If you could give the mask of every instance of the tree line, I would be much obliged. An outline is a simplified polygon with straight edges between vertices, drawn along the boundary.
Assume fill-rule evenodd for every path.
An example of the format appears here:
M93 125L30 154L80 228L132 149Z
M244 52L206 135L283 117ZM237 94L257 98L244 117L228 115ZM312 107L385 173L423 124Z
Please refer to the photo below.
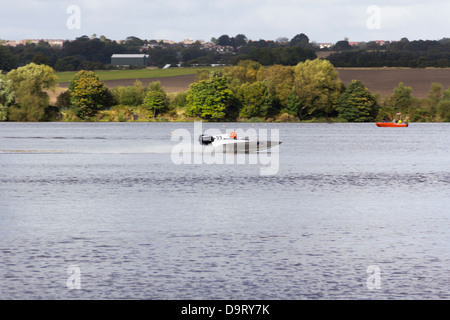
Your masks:
M265 66L277 64L288 66L294 66L303 61L316 59L319 51L329 51L330 55L326 58L336 67L411 67L415 68L432 67L450 67L450 39L409 41L406 37L397 42L386 42L382 44L373 41L362 42L357 46L353 46L346 40L339 41L329 48L321 48L315 43L310 41L307 35L300 33L290 39L283 37L273 40L249 40L244 34L239 34L233 37L226 35L210 39L218 46L226 49L220 51L216 48L206 47L199 42L187 45L181 43L171 44L150 40L144 40L131 36L122 41L118 42L109 39L104 36L96 37L83 36L71 41L65 41L62 47L53 47L44 41L12 47L0 45L0 70L8 71L30 63L42 64L50 66L57 71L98 70L116 68L110 64L112 54L129 53L146 53L151 56L152 66L161 67L168 64L181 64L185 66L195 65L216 64L236 65L242 60L254 60Z
M58 120L79 121L95 121L99 113L110 110L116 106L124 107L130 111L129 107L135 107L142 106L148 111L146 121L150 120L148 115L155 119L157 114L168 110L169 102L167 94L162 88L159 82L153 82L148 88L144 88L141 83L137 82L131 87L120 87L109 90L93 71L81 70L73 77L68 90L61 93L58 97L55 105L51 105L48 93L57 87L57 78L53 69L48 66L31 63L25 66L12 70L5 75L0 74L0 121L54 121ZM105 119L113 121L117 119Z
M5 75L0 75L0 121L154 121L181 120L188 121L198 119L214 122L221 121L325 121L371 122L378 120L391 120L399 111L405 116L405 120L413 122L424 121L450 121L450 89L445 90L440 84L435 83L431 86L427 99L417 99L412 94L412 89L400 83L390 96L382 100L377 94L372 94L361 81L356 80L346 86L342 83L335 68L329 61L320 59L302 61L294 66L275 65L267 67L258 62L250 60L242 60L235 66L229 66L220 71L200 73L196 82L192 83L188 91L168 95L158 81L144 87L138 80L133 86L124 86L108 89L93 71L83 70L79 71L70 82L69 89L59 95L55 105L50 104L48 92L56 88L57 80L54 71L51 67L32 63L12 70Z
M399 42L387 42L383 44L379 44L375 42L361 43L360 46L353 47L344 42L336 44L340 50L333 52L327 59L336 67L404 67L417 68L436 67L441 68L450 67L450 39L445 38L438 41L426 40L420 40L410 41L406 38L402 38Z
M266 67L257 62L249 60L239 62L237 66L226 67L222 73L211 73L193 84L187 94L185 109L187 115L209 121L312 121L365 122L392 120L399 111L407 121L416 122L450 121L450 87L446 90L438 83L432 83L427 98L419 99L412 95L412 88L400 83L391 94L383 99L377 94L372 94L361 81L355 80L346 86L340 79L335 67L328 60L317 59L301 62L294 66L275 65Z
M112 54L133 53L146 53L150 55L153 66L162 67L168 64L182 64L186 66L201 64L234 64L243 59L253 59L267 65L277 63L293 65L307 59L315 58L313 47L309 43L308 37L303 34L297 35L290 41L286 40L282 42L261 40L257 41L249 41L245 35L240 34L234 37L230 37L226 35L212 39L216 45L227 48L225 51L219 51L215 48L205 47L199 41L189 45L179 43L171 44L153 40L145 40L132 36L128 37L122 42L113 41L103 36L95 37L82 36L72 41L67 40L63 44L62 48L50 46L47 42L41 40L37 43L23 44L13 47L0 45L0 70L8 71L31 62L50 66L57 71L98 70L112 69L115 67L110 65Z

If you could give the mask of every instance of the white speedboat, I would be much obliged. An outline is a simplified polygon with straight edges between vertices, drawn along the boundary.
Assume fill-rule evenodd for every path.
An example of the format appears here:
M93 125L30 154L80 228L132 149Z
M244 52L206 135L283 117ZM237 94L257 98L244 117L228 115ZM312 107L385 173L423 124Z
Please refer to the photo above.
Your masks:
M215 135L214 136L206 134L199 135L199 143L205 146L210 146L217 152L257 152L262 150L266 150L279 145L283 142L279 141L259 141L261 140L252 141L247 138L242 139L238 139L235 132L231 132L229 136L227 134Z

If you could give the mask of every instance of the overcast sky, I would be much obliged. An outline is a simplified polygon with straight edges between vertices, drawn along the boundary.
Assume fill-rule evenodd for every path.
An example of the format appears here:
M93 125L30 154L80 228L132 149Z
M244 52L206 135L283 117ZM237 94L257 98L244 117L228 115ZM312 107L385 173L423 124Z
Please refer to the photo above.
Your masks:
M295 0L127 0L0 0L0 39L8 40L52 38L73 39L80 36L96 34L115 40L124 39L128 36L136 36L142 39L165 39L179 41L189 38L195 40L206 40L226 34L230 36L244 34L251 40L274 40L280 37L286 37L290 39L297 34L305 33L311 41L334 43L347 37L351 41L390 40L399 40L403 37L413 40L421 39L438 40L450 36L450 1L446 0L409 1L405 0L361 0L357 1L343 0L319 0L313 1Z

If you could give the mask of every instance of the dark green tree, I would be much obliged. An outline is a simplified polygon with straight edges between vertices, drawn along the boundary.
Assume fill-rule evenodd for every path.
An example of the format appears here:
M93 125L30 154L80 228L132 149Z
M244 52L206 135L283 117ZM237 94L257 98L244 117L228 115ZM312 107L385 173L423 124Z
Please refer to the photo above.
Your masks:
M31 62L38 64L42 64L49 65L50 63L50 59L46 55L41 52L37 52L33 57Z
M246 45L248 40L246 36L243 34L237 34L233 39L233 44L235 48Z
M10 71L11 70L17 66L17 60L8 48L4 46L0 45L0 70L6 71Z
M298 34L291 39L290 44L292 46L298 46L302 48L306 48L309 44L309 38L303 33L299 34Z
M340 96L337 108L336 108L342 118L350 122L367 122L374 121L378 113L379 107L376 100L360 80L354 80L347 88L344 93Z
M228 35L224 35L220 36L217 40L217 45L224 46L230 46L232 44L231 39Z
M94 72L82 70L75 75L70 84L69 89L71 93L71 103L75 113L80 119L86 119L95 116L99 110L106 107L110 107L112 104L112 96L110 92L103 82L100 81L98 77Z
M352 47L347 40L342 40L340 41L339 41L334 45L333 50L338 51L342 51L354 49Z
M7 79L5 75L0 74L0 121L6 121L8 118L8 108L14 103L15 99L15 95L11 81Z
M288 96L286 107L287 112L291 115L296 116L300 119L304 118L306 115L302 102L295 93L296 92L291 91Z

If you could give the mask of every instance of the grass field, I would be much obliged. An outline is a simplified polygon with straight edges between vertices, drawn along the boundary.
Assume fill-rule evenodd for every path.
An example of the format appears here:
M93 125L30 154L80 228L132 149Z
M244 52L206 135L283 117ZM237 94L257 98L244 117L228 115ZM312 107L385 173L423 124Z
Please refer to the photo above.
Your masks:
M194 67L190 68L180 68L158 69L148 69L126 70L94 71L99 77L101 81L135 79L158 78L170 77L188 75L195 75L199 72L206 70L211 71L214 67ZM70 82L74 75L78 72L57 72L58 82ZM214 68L216 70L218 68Z

